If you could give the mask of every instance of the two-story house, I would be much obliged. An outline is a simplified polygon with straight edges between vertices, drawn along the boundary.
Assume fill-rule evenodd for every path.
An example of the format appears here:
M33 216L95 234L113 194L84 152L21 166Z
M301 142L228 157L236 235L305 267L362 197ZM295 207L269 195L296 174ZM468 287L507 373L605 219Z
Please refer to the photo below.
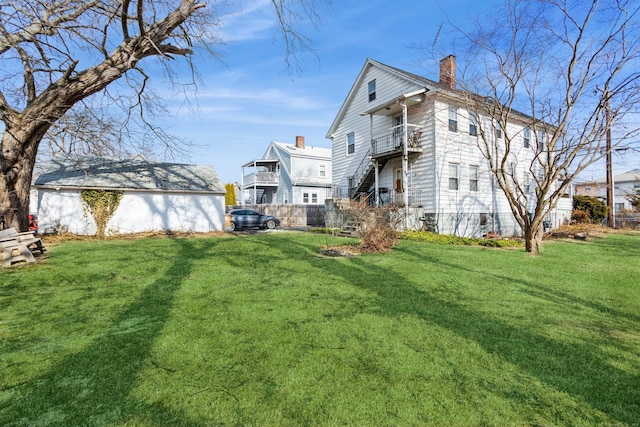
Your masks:
M405 228L424 228L442 233L472 236L479 236L492 232L504 235L516 235L521 233L504 194L496 184L488 164L478 146L480 120L487 120L468 110L468 100L456 89L455 56L449 56L440 62L440 78L437 82L367 58L327 134L332 143L333 198L356 198L364 194L376 205L394 202L413 213L405 222ZM528 166L535 153L535 144L546 136L537 129L530 129L528 120L517 121L517 116L504 128L496 127L494 138L501 140L505 131L521 144L522 161L515 166L527 191L534 192L532 172ZM549 213L546 218L556 226L570 218L570 202L567 207Z
M331 158L331 150L327 148L322 148L305 145L305 136L296 136L295 145L272 141L261 159L250 161L242 166L242 181L241 186L244 203L257 204L324 204L325 199L331 196L332 177Z
M640 169L634 169L624 173L613 175L613 197L614 201L613 205L615 214L632 209L631 204L627 198L630 194L635 194L640 187ZM588 196L598 198L606 203L607 196L606 192L607 188L606 176L598 179L580 182L575 184L575 194Z

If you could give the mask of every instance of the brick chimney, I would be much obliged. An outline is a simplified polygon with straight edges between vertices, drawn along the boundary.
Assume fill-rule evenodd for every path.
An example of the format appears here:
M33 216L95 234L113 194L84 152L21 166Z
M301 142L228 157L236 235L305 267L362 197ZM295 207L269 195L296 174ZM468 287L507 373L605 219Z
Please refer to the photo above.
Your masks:
M440 78L439 83L451 90L456 90L456 64L454 55L449 55L440 61Z
M296 148L300 148L301 149L305 148L305 137L303 136L296 136L296 140L295 144Z

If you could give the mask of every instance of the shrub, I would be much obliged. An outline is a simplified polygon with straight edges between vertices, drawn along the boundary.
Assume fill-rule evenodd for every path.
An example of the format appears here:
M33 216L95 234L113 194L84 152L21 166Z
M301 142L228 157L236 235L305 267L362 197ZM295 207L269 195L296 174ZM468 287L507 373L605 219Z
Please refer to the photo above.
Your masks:
M589 216L594 223L599 223L607 217L608 213L608 208L605 203L598 199L593 197L576 195L573 199L573 206L574 210L588 211Z
M444 234L438 234L433 232L412 230L399 233L399 238L405 240L419 241L432 243L458 245L475 245L489 247L496 247L505 248L522 246L522 242L514 239L481 239L464 237Z
M587 211L579 209L574 209L572 213L571 219L572 223L584 224L585 223L590 223L590 213Z

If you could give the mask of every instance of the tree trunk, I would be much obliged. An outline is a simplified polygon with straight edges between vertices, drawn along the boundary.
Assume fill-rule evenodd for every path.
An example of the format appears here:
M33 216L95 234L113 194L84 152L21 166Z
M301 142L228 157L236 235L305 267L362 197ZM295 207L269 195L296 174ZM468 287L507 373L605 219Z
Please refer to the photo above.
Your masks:
M542 245L543 229L542 224L535 226L531 224L527 224L524 231L525 247L526 251L534 255L539 255L542 249Z
M42 137L34 137L23 130L22 123L18 122L16 126L8 126L2 136L0 158L0 170L1 174L0 185L0 217L4 217L4 227L14 227L19 231L27 231L29 222L29 210L32 176L38 144Z

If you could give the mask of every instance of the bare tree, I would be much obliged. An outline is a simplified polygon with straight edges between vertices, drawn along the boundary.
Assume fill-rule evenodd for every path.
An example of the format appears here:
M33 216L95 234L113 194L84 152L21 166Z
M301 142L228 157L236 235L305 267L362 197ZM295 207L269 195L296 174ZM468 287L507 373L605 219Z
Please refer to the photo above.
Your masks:
M172 76L175 63L168 65L173 58L184 58L191 72L196 72L190 58L194 48L203 49L215 55L216 44L220 41L217 33L224 11L218 10L229 4L220 1L207 5L197 0L17 0L0 6L0 117L4 127L0 150L0 215L4 216L8 225L26 229L28 221L29 191L38 149L46 134L66 151L70 145L91 140L78 135L69 135L69 129L83 129L73 125L97 113L78 104L101 92L115 105L125 109L127 118L140 117L147 92L149 57L155 57L164 67L165 75ZM308 46L306 37L296 32L295 27L304 23L291 20L301 18L317 22L316 5L321 0L272 0L272 4L282 31L287 50L287 60L290 53ZM113 135L125 141L108 115L101 122L110 142ZM147 128L151 133L162 134L162 129L152 125ZM115 87L114 82L121 83L120 88L110 93L106 89ZM97 139L98 146L106 141ZM55 139L56 133L65 137Z
M640 99L640 33L639 20L640 6L634 0L610 0L578 2L565 0L508 0L505 5L481 20L476 20L469 29L455 28L456 46L463 64L459 69L461 86L471 112L477 114L479 130L479 148L487 161L497 184L504 193L516 220L523 231L527 252L540 253L545 218L569 190L572 180L588 166L600 160L610 151L630 144L640 131L640 125L632 120L631 113L637 113Z

